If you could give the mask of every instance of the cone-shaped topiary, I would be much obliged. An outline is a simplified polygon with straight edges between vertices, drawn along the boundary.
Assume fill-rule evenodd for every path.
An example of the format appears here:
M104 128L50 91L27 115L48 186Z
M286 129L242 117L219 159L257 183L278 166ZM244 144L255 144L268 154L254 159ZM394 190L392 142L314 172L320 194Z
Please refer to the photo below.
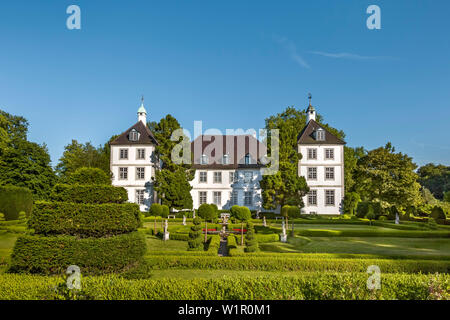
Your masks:
M258 242L255 236L255 233L253 223L249 222L247 224L247 232L245 238L245 243L246 247L244 249L245 252L256 252L258 249Z
M188 249L188 250L192 251L199 250L203 250L203 248L201 220L201 219L197 217L193 219L193 226L191 227L191 231L189 232Z

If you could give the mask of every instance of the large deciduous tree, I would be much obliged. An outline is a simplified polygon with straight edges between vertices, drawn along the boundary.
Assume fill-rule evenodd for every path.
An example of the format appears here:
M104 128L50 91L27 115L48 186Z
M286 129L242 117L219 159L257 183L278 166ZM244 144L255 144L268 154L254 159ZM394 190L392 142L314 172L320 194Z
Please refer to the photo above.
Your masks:
M355 175L355 179L360 193L364 199L372 201L378 201L385 207L392 205L399 207L405 208L409 205L416 205L420 200L420 186L417 181L418 176L414 171L417 167L408 155L400 153L395 153L395 149L392 147L391 143L387 143L385 147L381 147L370 151L364 156L359 159Z
M417 172L419 176L419 183L424 187L430 190L434 197L438 199L442 200L445 192L450 190L450 166L441 165L441 164L436 165L432 163L430 163L418 168Z
M297 143L298 136L301 131L306 125L306 113L293 107L289 107L281 113L270 117L265 120L265 127L268 131L268 148L269 152L273 152L271 145L271 129L279 129L279 169L276 174L263 176L260 184L262 189L263 207L267 209L274 209L288 205L294 205L300 207L304 206L302 198L309 190L305 178L298 175L298 163L302 156L297 152L298 148ZM331 127L327 124L323 123L323 118L318 114L315 120L330 132L340 138L345 137L343 132Z
M2 144L0 151L0 185L13 185L22 187L26 187L32 191L36 199L45 199L56 181L56 177L51 166L51 162L48 150L45 144L40 145L36 143L28 141L27 136L29 123L26 119L20 116L15 116L0 110L0 144Z
M171 208L180 209L192 209L193 205L192 197L190 193L192 187L189 182L194 178L195 172L189 164L176 164L171 157L172 151L177 144L184 138L182 137L173 142L171 138L173 133L181 128L180 124L174 117L169 114L157 123L153 122L147 124L154 134L159 144L156 148L157 157L161 160L162 164L161 168L155 172L154 182L156 192L163 203Z
M66 179L69 175L73 173L78 169L83 167L98 168L105 172L109 176L111 176L110 169L110 148L109 143L118 136L112 136L109 141L102 146L94 147L90 142L80 143L76 140L74 140L69 144L65 146L65 150L56 167L57 174L63 179Z

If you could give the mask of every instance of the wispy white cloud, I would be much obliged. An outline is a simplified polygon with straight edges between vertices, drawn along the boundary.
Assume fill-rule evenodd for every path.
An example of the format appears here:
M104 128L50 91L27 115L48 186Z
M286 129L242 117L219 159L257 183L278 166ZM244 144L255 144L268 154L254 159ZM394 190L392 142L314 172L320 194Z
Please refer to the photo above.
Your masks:
M277 36L278 35L273 35L274 42L275 41L279 43L288 51L290 58L294 61L299 65L304 68L310 69L311 68L309 64L306 61L298 52L296 47L294 43L285 37Z
M386 59L392 59L392 57L384 56L365 56L357 54L350 53L344 52L338 53L334 53L319 51L310 51L309 53L326 57L334 58L339 59L344 59L361 60L365 60Z

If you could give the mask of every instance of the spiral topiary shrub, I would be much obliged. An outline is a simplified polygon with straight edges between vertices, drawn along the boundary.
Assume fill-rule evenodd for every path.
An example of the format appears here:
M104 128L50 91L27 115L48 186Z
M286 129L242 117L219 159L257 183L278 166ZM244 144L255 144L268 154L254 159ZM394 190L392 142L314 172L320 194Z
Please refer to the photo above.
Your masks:
M196 251L203 250L202 230L201 223L201 219L197 217L193 219L193 226L191 227L191 231L189 232L188 249L188 250L192 251Z
M253 223L249 222L247 224L247 232L245 238L245 243L246 247L244 249L245 252L256 252L258 249L258 242L255 236L255 232L254 228Z

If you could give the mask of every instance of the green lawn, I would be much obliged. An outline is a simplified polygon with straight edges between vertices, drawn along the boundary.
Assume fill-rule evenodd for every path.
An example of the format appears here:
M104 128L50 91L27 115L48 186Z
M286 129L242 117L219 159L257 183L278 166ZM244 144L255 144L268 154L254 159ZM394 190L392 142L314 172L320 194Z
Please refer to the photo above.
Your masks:
M265 252L279 252L320 253L342 253L365 254L388 255L423 255L450 256L450 239L405 238L369 237L296 237L294 238L288 238L288 243L274 242L276 243L264 243L259 245L260 249Z

